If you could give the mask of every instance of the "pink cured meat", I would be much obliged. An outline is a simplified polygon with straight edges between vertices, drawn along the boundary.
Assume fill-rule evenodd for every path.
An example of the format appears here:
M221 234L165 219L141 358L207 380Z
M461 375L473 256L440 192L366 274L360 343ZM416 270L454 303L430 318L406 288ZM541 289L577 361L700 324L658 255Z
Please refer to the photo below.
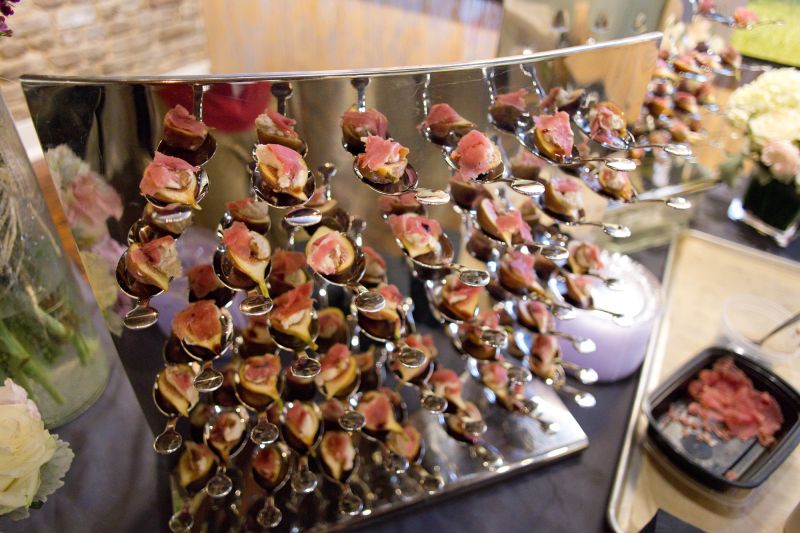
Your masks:
M376 171L383 166L390 163L395 163L404 158L408 151L408 149L392 139L385 139L375 135L371 135L367 137L365 144L365 152L358 155L358 162L359 166L367 168L371 170Z
M428 127L433 129L438 128L444 129L452 124L464 121L466 120L460 115L447 103L437 103L432 106L425 120L420 124L420 128Z
M486 364L482 373L488 377L488 381L493 385L497 387L503 387L507 386L509 382L508 375L508 371L504 365L498 362L492 362Z
M458 396L462 393L463 386L457 373L450 369L442 368L433 372L428 382L433 386L443 391L447 397L453 397Z
M371 261L375 263L382 269L385 271L387 266L386 262L382 256L373 248L367 245L363 245L362 250L366 257L368 262Z
M451 303L457 303L469 299L482 291L484 287L474 287L465 284L457 278L453 278L453 282L448 282L448 289L445 296L446 300Z
M221 286L212 266L209 264L200 264L189 269L186 273L191 290L195 297L202 299Z
M275 111L267 109L265 113L275 126L280 131L287 137L297 138L298 136L294 129L296 122L295 120L285 116Z
M553 360L557 355L559 351L559 347L555 336L542 334L536 336L532 349L533 352L540 357L543 363L547 363Z
M172 236L165 236L140 245L129 250L128 255L128 263L133 266L146 264L170 277L177 277L180 273L180 262L175 245L176 241ZM132 275L136 276L135 270ZM144 279L139 281L147 282Z
M201 121L196 119L194 115L190 114L186 108L178 104L167 112L164 118L164 122L165 126L171 127L189 132L192 135L205 137L208 132L206 125Z
M451 158L456 161L460 172L464 175L472 179L487 172L493 168L492 162L495 148L492 142L482 133L476 130L472 130L460 139L456 148L451 154Z
M259 450L252 462L253 468L264 478L273 483L279 475L282 467L281 458L277 448L271 447L266 447Z
M363 111L347 111L342 116L341 122L342 128L351 130L364 137L372 135L385 138L388 130L388 119L381 113L374 109L370 108Z
M420 349L426 352L430 355L435 355L437 351L435 344L431 335L413 334L406 336L405 340L407 345L413 348Z
M533 238L530 228L527 223L523 221L521 212L516 210L499 214L495 222L499 230L503 233L508 232L514 234L519 234L522 238L524 242L532 242Z
M542 115L534 117L535 128L539 130L555 144L561 148L565 154L570 155L573 150L573 145L574 139L572 130L570 126L569 116L566 112L560 111L552 115Z
M260 221L269 216L269 209L265 202L259 202L250 197L238 200L226 202L226 207L231 214L240 219L250 221Z
M344 470L349 470L352 466L352 444L350 438L346 433L339 431L335 431L326 434L323 443L328 454L331 457L337 462L343 465Z
M533 300L528 300L520 303L524 308L526 312L532 316L536 323L540 332L547 333L554 327L554 320L550 311L544 303Z
M529 92L525 89L519 89L519 90L503 94L498 94L495 99L495 103L499 104L511 106L521 111L525 111L526 104L525 97Z
M306 261L305 254L301 252L283 250L279 249L272 255L271 262L272 263L271 274L276 274L274 275L291 273L303 268L306 266Z
M201 300L190 304L174 316L172 324L172 331L178 339L183 339L189 336L196 340L211 340L219 337L222 332L222 326L220 320L220 309L210 300Z
M696 379L689 383L688 391L694 402L689 405L689 413L699 416L704 421L704 427L713 431L722 438L738 437L744 441L756 436L762 445L767 446L773 443L775 439L774 434L779 431L783 423L783 416L777 401L769 393L755 389L749 377L736 366L732 358L724 357L716 361L711 369L702 370ZM723 429L711 422L720 421L725 425Z
M438 239L442 234L441 226L437 220L410 213L402 215L392 215L388 218L388 222L394 235L400 238L417 235L421 237Z
M740 6L735 9L733 16L735 21L738 26L747 26L751 24L758 23L759 19L758 15L753 11L745 7Z
M243 222L235 221L230 227L224 230L223 235L223 242L234 255L244 258L249 258L251 255L251 246L252 236L247 226Z
M320 337L326 338L330 338L342 328L346 326L344 320L340 315L333 313L325 313L319 315Z
M591 122L591 126L590 134L593 139L602 143L613 144L617 139L618 133L624 126L624 119L610 106L602 102L596 106L596 114Z
M392 414L392 404L389 398L384 393L378 393L371 397L370 401L359 410L364 416L366 420L366 427L375 430L383 429L389 421Z
M698 3L698 12L702 14L709 14L715 12L716 8L714 0L700 0Z
M326 354L320 358L321 368L321 374L327 374L331 371L334 371L343 366L351 356L351 353L346 344L338 343L330 347Z
M305 166L301 154L294 150L285 146L278 144L268 144L263 147L272 153L280 166L278 169L278 175L284 175L293 178L305 170Z
M145 169L140 185L140 192L145 195L149 196L153 196L165 188L172 189L182 189L185 185L179 173L182 171L198 172L199 167L195 167L182 159L175 157L165 155L156 151L154 159Z
M278 297L273 302L274 306L270 314L271 318L279 321L283 321L295 314L313 307L313 300L310 298L313 291L313 282L308 282L284 293Z
M383 296L388 306L390 304L396 306L403 302L403 297L399 290L395 285L391 284L383 284L379 289L379 293Z
M303 428L306 419L313 416L306 407L302 403L296 402L286 411L286 419L288 424L296 428Z
M531 287L537 280L534 268L535 262L535 258L533 255L524 253L518 250L511 249L505 256L503 260L512 270L524 280L525 286Z
M247 380L256 383L265 383L271 378L276 377L281 371L280 359L276 356L268 354L261 356L250 357L244 360L244 375Z
M340 232L336 231L332 231L315 240L310 247L307 260L310 267L316 271L322 274L328 275L336 273L337 266L341 263L340 258L343 252L341 242L346 237Z
M551 179L551 183L554 190L562 194L566 193L581 192L581 186L575 181L569 178L565 177L554 177Z

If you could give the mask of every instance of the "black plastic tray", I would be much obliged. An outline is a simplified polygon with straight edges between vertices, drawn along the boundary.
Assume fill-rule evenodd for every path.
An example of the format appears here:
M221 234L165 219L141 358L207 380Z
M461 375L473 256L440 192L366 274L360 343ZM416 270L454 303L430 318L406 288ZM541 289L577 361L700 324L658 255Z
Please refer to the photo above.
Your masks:
M751 489L761 485L791 453L800 441L800 394L782 379L760 364L749 358L724 348L712 347L704 350L677 371L645 400L644 409L649 421L648 436L670 461L707 487L722 492L732 489ZM782 427L775 435L776 441L768 447L761 446L755 436L746 442L736 438L721 442L712 447L697 438L698 431L686 431L685 427L667 414L671 404L680 412L684 411L691 401L688 391L688 385L702 369L710 368L717 359L729 355L752 381L755 389L768 392L775 398L781 409L784 420ZM728 479L723 475L730 470L737 474L736 480Z

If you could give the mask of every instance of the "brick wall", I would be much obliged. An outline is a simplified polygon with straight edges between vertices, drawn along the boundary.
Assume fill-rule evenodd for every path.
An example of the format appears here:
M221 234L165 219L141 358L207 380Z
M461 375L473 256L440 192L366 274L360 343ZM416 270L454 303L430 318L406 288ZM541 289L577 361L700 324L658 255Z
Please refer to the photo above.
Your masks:
M159 75L207 59L206 38L199 0L21 0L9 21L15 35L10 38L0 38L0 89L14 117L20 119L27 117L27 110L18 79L24 73L75 75Z

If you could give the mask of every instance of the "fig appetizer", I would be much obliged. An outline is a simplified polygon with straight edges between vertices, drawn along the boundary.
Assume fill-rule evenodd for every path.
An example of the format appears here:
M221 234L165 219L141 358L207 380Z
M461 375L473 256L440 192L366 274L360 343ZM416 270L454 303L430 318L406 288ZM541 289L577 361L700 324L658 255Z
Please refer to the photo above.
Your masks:
M489 113L495 125L504 130L514 132L520 127L526 126L525 122L530 120L530 116L526 110L526 97L529 92L525 89L520 89L512 92L497 94L492 104L489 108Z
M246 326L242 331L243 343L239 349L241 355L246 356L273 352L277 350L277 346L272 338L268 328L268 320L266 315L250 316Z
M188 364L173 364L165 366L158 375L155 389L156 401L161 411L168 414L176 414L187 417L189 413L199 401L199 393L192 382L196 374L195 368Z
M286 407L283 417L284 437L287 444L296 451L303 454L315 448L322 433L323 429L320 410L316 404L304 402L290 402Z
M255 152L258 172L263 186L270 192L276 195L280 194L287 195L293 198L290 204L306 203L313 192L314 186L314 181L308 170L307 165L301 154L280 144L261 144L256 146ZM259 185L258 190L262 190Z
M288 367L284 372L284 395L287 400L294 401L310 401L316 394L317 390L314 381L314 376L299 376L294 374Z
M261 408L266 408L274 402L280 400L280 388L281 364L280 357L272 354L246 357L240 364L238 370L237 393L248 406Z
M535 127L533 141L540 155L552 161L559 163L567 162L572 158L574 137L570 124L569 115L562 110L552 115L541 115L534 117Z
M335 344L320 358L321 372L315 377L315 382L318 388L327 399L336 398L342 399L348 397L358 388L360 375L358 363L345 344Z
M233 267L234 275L239 274L256 285L265 297L269 294L266 282L266 278L271 256L271 246L268 240L260 233L249 230L245 224L237 221L223 231L222 241L225 246L225 259L230 260Z
M306 261L305 254L301 252L289 251L281 249L276 249L271 258L271 269L268 277L270 290L272 294L277 296L306 283L311 280L305 269L306 265Z
M601 188L601 192L614 199L628 203L634 200L634 190L627 172L614 170L604 166L598 173L598 182Z
M255 121L256 132L259 143L264 145L271 144L277 144L285 146L303 155L307 148L305 143L299 136L294 128L296 121L277 112L267 109L264 113L258 116Z
M191 114L187 109L180 105L177 105L165 114L163 122L163 140L172 147L189 151L196 151L201 147L208 137L208 129L204 123Z
M438 264L442 251L442 246L440 240L443 235L442 227L437 220L410 213L402 215L391 215L387 220L393 234L397 238L403 249L410 257L426 264Z
M228 349L232 340L232 334L227 329L226 325L230 323L230 316L210 300L201 300L189 304L182 310L174 315L172 323L172 331L175 336L192 356L207 361L211 360L219 356Z
M185 489L189 494L194 494L202 490L212 475L214 467L217 463L217 459L215 455L206 445L188 441L185 444L185 448L178 462L177 472L179 485Z
M686 92L678 91L674 97L674 101L676 108L690 114L696 114L698 111L697 99L693 94Z
M524 300L517 303L517 318L520 324L536 333L547 334L553 331L555 327L555 319L551 311L544 303L533 300Z
M271 223L268 203L259 201L252 197L248 197L241 200L226 202L226 207L232 220L244 223L250 230L265 234L269 231Z
M364 416L366 421L363 431L368 435L379 440L384 440L390 433L403 431L395 416L395 408L390 397L382 390L375 391L367 391L360 398L356 410Z
M307 262L310 268L330 282L336 283L352 281L359 266L356 261L360 254L352 240L346 234L321 225L308 241L305 251Z
M582 241L574 241L569 244L569 251L568 266L571 272L580 275L597 272L603 268L603 263L601 259L601 250L597 245Z
M198 264L186 271L189 287L189 302L194 302L199 300L208 299L213 300L217 306L223 307L230 303L233 296L233 292L221 283L215 273L213 266L209 264Z
M364 391L377 389L381 384L382 378L382 374L376 358L378 348L373 344L364 352L354 355L358 364L361 376L359 388L359 391Z
M457 373L450 369L446 368L439 368L432 373L428 382L435 395L445 398L448 403L447 412L456 412L464 408L465 402L461 396L463 385Z
M560 347L555 336L544 334L540 334L535 336L530 349L530 354L528 362L528 366L532 373L541 378L547 380L555 377L560 366L560 362L561 354Z
M145 204L141 220L145 227L139 226L139 233L133 240L137 242L146 242L164 235L165 233L177 238L193 223L193 212L191 207L178 204L171 205L164 207L157 207L149 202Z
M446 278L446 281L441 290L441 301L437 307L440 311L452 320L459 321L465 321L472 320L476 314L480 297L483 291L483 287L475 287L464 284L458 276L452 275Z
M474 427L482 424L483 419L479 409L473 402L464 402L463 408L459 409L456 413L448 414L444 414L445 422L445 428L448 434L453 438L459 441L469 444L476 444L480 439L480 434L469 431Z
M313 282L308 282L286 292L275 299L273 303L274 305L269 315L269 322L272 335L278 345L290 348L295 344L313 347L315 339L318 333L318 323L313 309L314 301L311 296L313 292Z
M593 283L594 279L588 276L565 275L566 292L564 295L565 300L576 307L583 309L588 309L592 308L593 304L591 293L591 287Z
M391 365L392 370L401 382L410 384L419 385L424 384L429 377L433 369L433 362L438 355L438 351L434 343L431 335L410 334L403 338L398 345L402 346L406 346L419 351L424 355L424 361L419 365L412 368L405 365L396 357L392 358Z
M548 165L545 160L535 155L525 148L520 148L510 161L511 165L511 173L516 179L529 180L542 180L541 170Z
M487 188L483 185L466 176L461 171L456 171L449 180L450 190L451 197L458 207L467 210L474 210L483 199L491 198L491 194Z
M358 323L365 333L372 338L382 340L399 338L403 330L403 318L400 313L404 298L395 285L383 283L369 290L378 293L384 297L385 303L384 308L377 312L357 311Z
M348 324L344 313L341 309L334 307L326 307L318 311L319 333L317 340L318 347L321 352L327 352L334 344L347 344L349 340L350 334Z
M266 491L273 492L279 489L288 477L290 469L288 450L284 449L287 453L282 453L281 444L269 446L258 447L255 451L250 462L252 469L253 478L260 487Z
M158 207L164 207L168 205L185 205L199 210L198 199L202 188L197 174L201 169L179 158L166 155L156 151L153 161L149 163L145 169L139 185L140 192L150 201L154 201Z
M368 288L377 286L388 281L387 270L387 265L385 259L372 247L365 245L361 247L366 261L366 266L364 274L361 279L361 283Z
M510 250L501 259L498 270L498 280L501 286L513 294L523 296L532 293L539 295L545 295L545 290L539 280L535 269L535 265L537 260L535 256L516 250Z
M497 346L487 343L483 338L484 331L487 329L497 330L500 326L500 314L491 308L478 314L477 319L473 322L467 322L460 324L458 332L459 336L460 347L463 352L472 357L479 360L489 360L494 359L497 355L499 350Z
M365 146L365 151L357 156L356 164L358 171L368 180L378 185L398 182L406 171L408 164L407 156L410 149L391 139L387 139L371 134L364 142Z
M516 400L522 395L524 388L524 384L517 382L512 382L509 378L508 368L505 363L497 361L482 363L479 370L481 382L494 393L497 402L504 408L510 411L516 410L517 406Z
M321 465L324 471L328 476L337 481L342 482L346 481L355 469L357 454L350 435L343 431L330 431L325 433L320 444Z
M624 112L619 106L612 102L608 101L603 101L596 104L590 111L588 116L590 123L590 137L600 144L623 148L626 146L629 135Z
M480 131L472 130L460 139L455 149L451 152L449 157L463 176L470 179L476 179L480 181L488 181L502 173L502 158L499 148Z
M365 150L364 139L370 136L376 136L382 138L387 138L388 134L388 119L381 113L375 109L369 108L361 111L354 107L342 114L341 121L341 126L343 137L343 144L348 151L355 155L359 154Z
M130 279L128 284L133 290L129 292L136 292L136 284L153 287L161 291L167 290L172 279L182 274L181 262L177 251L175 239L169 235L142 244L134 243L130 246L124 256L124 268L127 275Z
M498 203L486 198L479 202L476 216L478 224L483 231L493 238L503 242L509 247L532 243L533 239L529 226L523 221L521 211L505 209Z
M391 432L386 439L386 445L391 451L404 458L411 463L415 463L421 458L422 450L422 438L418 430L410 425L402 425L402 431Z
M426 119L417 127L426 134L430 141L441 145L456 144L460 138L476 128L476 125L458 114L449 104L441 103L432 105Z
M221 412L211 421L206 442L206 444L217 453L225 464L241 450L242 446L246 441L246 424L241 414L234 410Z
M544 207L546 212L558 218L573 221L583 219L584 213L583 187L578 181L566 176L554 177L547 183L544 198Z

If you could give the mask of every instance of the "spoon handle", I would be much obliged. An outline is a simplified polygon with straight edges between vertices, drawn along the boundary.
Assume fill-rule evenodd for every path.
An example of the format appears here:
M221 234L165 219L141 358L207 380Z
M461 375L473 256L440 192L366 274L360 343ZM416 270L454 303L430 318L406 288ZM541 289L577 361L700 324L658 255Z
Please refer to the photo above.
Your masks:
M761 346L770 338L787 327L791 325L800 320L800 312L791 317L786 320L778 325L770 331L764 336L755 342L756 346Z

